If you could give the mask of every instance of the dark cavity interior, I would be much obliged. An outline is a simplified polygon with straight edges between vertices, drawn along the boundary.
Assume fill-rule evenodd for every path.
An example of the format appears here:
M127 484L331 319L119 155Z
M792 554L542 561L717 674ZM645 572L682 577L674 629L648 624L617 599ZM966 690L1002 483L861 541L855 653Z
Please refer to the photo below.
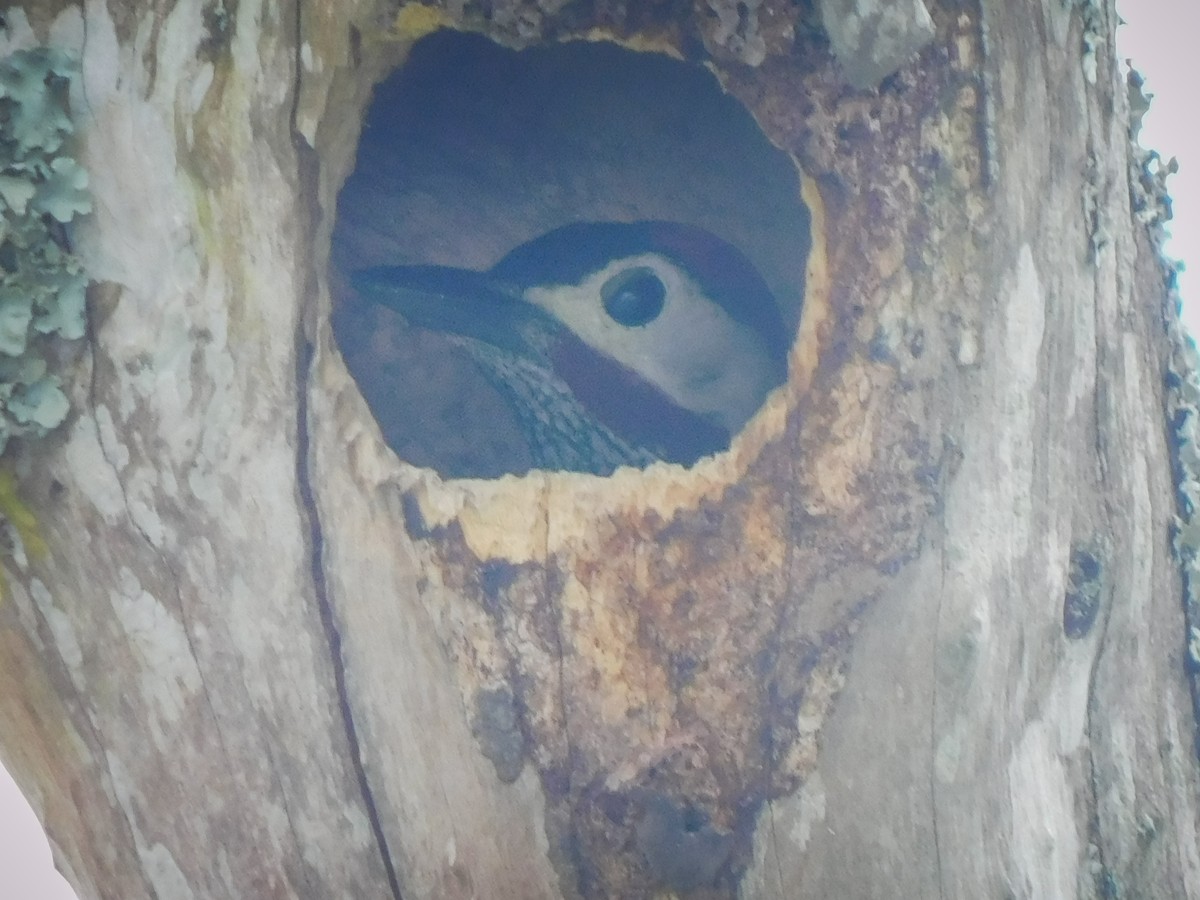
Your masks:
M377 266L438 266L486 272L517 247L558 227L577 222L671 221L703 229L744 253L775 299L787 347L801 315L810 221L799 195L799 178L790 158L770 144L743 106L725 94L709 71L655 54L633 52L608 43L575 42L512 52L479 37L445 30L417 42L405 64L376 87L359 144L356 167L340 194L332 247L335 338L389 445L409 463L433 468L445 477L492 477L536 468L538 459L509 392L497 389L496 378L456 341L435 330L419 327L350 286L357 272ZM662 454L671 461L691 463L698 453L684 442ZM640 397L617 376L608 397ZM609 378L607 367L597 364L595 378ZM642 316L633 297L627 317ZM589 387L594 394L609 390L602 382Z

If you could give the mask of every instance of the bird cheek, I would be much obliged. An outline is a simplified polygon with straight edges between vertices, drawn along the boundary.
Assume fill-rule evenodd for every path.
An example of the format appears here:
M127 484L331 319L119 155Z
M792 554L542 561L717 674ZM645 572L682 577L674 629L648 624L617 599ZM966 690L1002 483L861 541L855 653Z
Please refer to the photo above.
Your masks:
M710 395L716 392L719 385L725 374L724 368L710 367L695 368L689 375L686 384L687 389L702 395Z

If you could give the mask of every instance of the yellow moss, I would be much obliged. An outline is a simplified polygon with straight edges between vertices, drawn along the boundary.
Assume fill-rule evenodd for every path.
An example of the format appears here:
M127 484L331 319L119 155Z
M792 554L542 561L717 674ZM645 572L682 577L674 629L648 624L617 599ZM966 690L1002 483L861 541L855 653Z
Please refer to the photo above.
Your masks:
M684 56L667 34L637 33L627 36L621 36L606 28L594 27L582 33L581 38L586 41L596 43L605 42L614 43L633 51L659 53L682 62ZM573 36L567 40L575 39Z
M821 355L821 340L826 324L833 321L830 303L831 281L825 236L826 232L825 207L815 180L800 169L796 162L801 182L801 196L810 213L810 249L806 267L806 280L802 318L799 334L792 351L789 383L798 396L808 392Z
M415 41L452 23L444 11L436 8L417 4L410 4L401 8L393 21L393 31L396 37L403 41Z
M26 504L18 496L15 479L11 472L0 471L0 514L12 524L24 545L27 555L32 558L41 558L47 554L47 545L41 536L36 517Z

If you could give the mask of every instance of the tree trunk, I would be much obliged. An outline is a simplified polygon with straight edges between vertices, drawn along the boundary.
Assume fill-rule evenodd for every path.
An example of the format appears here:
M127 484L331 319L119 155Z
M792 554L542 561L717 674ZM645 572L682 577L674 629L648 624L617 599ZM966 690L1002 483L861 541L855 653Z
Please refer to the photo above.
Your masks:
M22 505L37 518L5 557L0 609L0 751L47 827L58 865L82 897L372 897L1200 897L1200 767L1180 564L1171 547L1177 508L1166 385L1174 331L1139 157L1129 141L1129 103L1112 44L1117 18L1110 2L852 4L622 4L146 3L88 3L8 12L0 52L46 43L78 51L82 70L71 92L96 212L74 236L91 283L85 351L63 372L73 412L59 434L9 448ZM779 297L803 294L789 376L727 452L689 468L665 463L604 478L556 471L489 479L443 479L389 449L330 326L348 274L330 246L372 87L439 26L477 31L512 48L588 35L707 64L771 142L798 163L811 237L777 246L778 228L740 234ZM484 258L540 226L537 205L478 196L494 224L453 251ZM583 188L578 218L655 218L647 174L624 208L598 183ZM462 201L403 219L403 240L454 232ZM698 221L721 202L699 186L677 215ZM706 122L696 121L689 140L707 147Z

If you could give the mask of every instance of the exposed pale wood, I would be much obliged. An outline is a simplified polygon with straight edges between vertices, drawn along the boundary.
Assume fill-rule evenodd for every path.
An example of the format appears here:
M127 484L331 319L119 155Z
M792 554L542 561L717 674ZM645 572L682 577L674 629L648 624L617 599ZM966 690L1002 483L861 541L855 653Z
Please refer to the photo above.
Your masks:
M0 50L47 40L82 50L83 78L76 92L97 213L77 239L92 277L90 349L69 384L77 413L65 433L14 461L49 552L42 558L5 557L0 623L0 752L48 826L58 863L83 897L635 897L661 894L719 855L721 863L691 897L1200 897L1200 776L1185 668L1180 586L1167 531L1174 512L1163 412L1163 295L1156 252L1129 212L1126 96L1111 44L1116 15L1109 5L929 3L937 38L877 92L852 90L796 5L768 0L740 19L733 3L678 23L638 13L571 25L672 52L702 44L727 88L804 168L816 234L791 378L726 454L688 471L665 465L604 479L556 474L448 484L390 452L332 341L329 248L337 191L349 171L369 89L425 30L455 15L409 4L400 15L361 3L307 7L242 1L228 29L196 2L133 10L100 2L15 17ZM466 24L513 45L559 35L560 14L505 3ZM1062 622L1073 550L1101 561L1097 622L1069 636ZM690 805L708 815L706 824L672 822Z

